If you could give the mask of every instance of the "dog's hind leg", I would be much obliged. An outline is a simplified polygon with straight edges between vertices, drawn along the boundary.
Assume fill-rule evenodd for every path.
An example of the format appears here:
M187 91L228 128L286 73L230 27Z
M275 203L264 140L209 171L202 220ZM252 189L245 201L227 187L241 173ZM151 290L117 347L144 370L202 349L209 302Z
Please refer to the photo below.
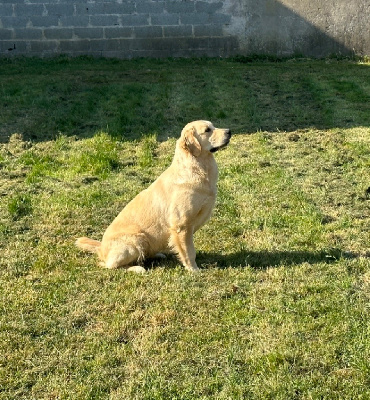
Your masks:
M133 245L122 244L121 246L114 246L110 251L104 263L105 268L114 269L131 265L139 259L141 255L139 250Z
M123 268L127 268L128 271L132 271L141 273L146 271L144 268L138 265L134 267L132 265L135 263L144 259L144 254L142 241L139 236L138 238L132 237L122 238L114 242L109 246L110 248L104 260L101 264L103 266L110 269Z

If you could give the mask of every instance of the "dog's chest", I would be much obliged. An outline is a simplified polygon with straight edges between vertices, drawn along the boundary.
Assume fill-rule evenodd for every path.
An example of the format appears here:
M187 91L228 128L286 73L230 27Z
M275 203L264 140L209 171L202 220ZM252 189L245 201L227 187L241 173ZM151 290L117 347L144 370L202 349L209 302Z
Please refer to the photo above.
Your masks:
M215 192L218 178L218 168L213 156L208 159L200 161L198 165L196 166L194 175L198 175L199 179L199 183L205 187L207 187L211 192Z

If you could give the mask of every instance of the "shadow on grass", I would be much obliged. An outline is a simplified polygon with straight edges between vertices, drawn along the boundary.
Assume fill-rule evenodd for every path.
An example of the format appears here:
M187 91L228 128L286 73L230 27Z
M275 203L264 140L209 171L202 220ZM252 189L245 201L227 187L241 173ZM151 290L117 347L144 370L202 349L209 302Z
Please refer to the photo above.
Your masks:
M259 131L291 131L308 128L324 129L363 126L370 126L369 95L366 86L370 81L370 66L346 61L310 61L254 62L245 64L236 60L194 59L164 60L121 60L56 58L48 60L30 59L18 59L0 62L0 74L4 75L2 93L0 97L0 142L6 143L12 134L19 133L26 140L37 142L51 140L60 134L82 138L91 137L102 130L119 139L134 140L148 134L156 133L160 141L165 140L169 137L178 137L183 126L190 121L200 119L211 120L216 125L231 128L234 132L247 134Z
M304 263L315 264L330 264L342 259L354 259L360 256L370 258L370 253L363 254L361 255L349 252L345 252L339 249L329 249L331 250L311 251L298 250L296 251L241 251L225 255L218 253L198 252L196 259L198 265L202 270L206 270L210 268L226 269L227 268L237 268L249 266L256 270L262 270L270 268L275 268L281 266L292 266ZM163 266L165 262L167 268L174 268L180 264L175 255L168 255L166 260L156 259L147 259L144 264L145 269L151 269Z
M325 263L329 264L344 258L347 259L358 258L357 254L342 251L338 249L330 249L332 250L312 251L306 251L302 250L292 251L240 251L232 254L224 255L213 253L204 253L200 252L197 257L197 263L205 268L209 266L222 269L231 267L233 268L249 266L255 269L264 269L281 266L291 266L304 263L315 264Z

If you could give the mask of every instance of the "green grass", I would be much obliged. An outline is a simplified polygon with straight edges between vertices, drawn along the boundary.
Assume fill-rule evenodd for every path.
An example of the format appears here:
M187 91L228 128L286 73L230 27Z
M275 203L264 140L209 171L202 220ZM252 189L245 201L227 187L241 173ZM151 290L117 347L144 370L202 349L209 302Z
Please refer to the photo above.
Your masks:
M369 242L370 64L331 60L240 63L232 60L140 60L128 61L61 58L48 60L26 59L0 60L0 220L0 399L317 399L370 399L370 328L369 324L370 278ZM211 119L216 125L231 128L234 134L228 148L216 154L220 172L218 200L211 221L196 234L197 261L203 272L196 276L187 274L173 256L162 262L147 260L145 276L100 269L93 256L80 253L74 246L75 237L86 235L99 239L110 222L133 196L145 188L171 163L176 140L184 123L197 118Z
M370 125L370 119L368 110L369 94L368 64L330 60L305 62L297 60L275 63L258 62L246 64L225 60L168 60L156 61L144 60L122 61L113 60L71 59L62 57L50 60L24 60L20 59L0 60L0 81L0 141L7 141L11 133L23 134L24 139L36 141L54 139L61 134L69 136L90 137L98 131L106 132L120 139L133 139L150 134L157 134L160 140L177 136L180 129L190 120L205 118L230 125L238 132L251 133L258 131L294 130L315 127L321 129Z

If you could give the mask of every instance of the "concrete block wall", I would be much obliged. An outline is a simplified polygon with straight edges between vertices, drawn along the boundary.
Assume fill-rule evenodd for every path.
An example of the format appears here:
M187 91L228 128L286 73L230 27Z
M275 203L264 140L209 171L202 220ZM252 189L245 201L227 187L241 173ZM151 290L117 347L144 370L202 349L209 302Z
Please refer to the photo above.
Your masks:
M230 23L231 16L222 12L223 3L219 1L185 1L139 0L126 1L42 0L2 0L0 4L0 55L24 54L44 56L58 54L107 56L124 58L141 57L218 56L226 56L236 52L238 47L236 39L232 35L224 34L224 25Z
M57 54L102 56L123 58L142 57L178 57L201 56L221 57L234 55L265 54L283 56L298 53L305 55L322 57L332 53L349 54L370 54L370 39L367 19L370 12L369 0L300 0L111 0L0 0L0 57L18 55L52 56Z

